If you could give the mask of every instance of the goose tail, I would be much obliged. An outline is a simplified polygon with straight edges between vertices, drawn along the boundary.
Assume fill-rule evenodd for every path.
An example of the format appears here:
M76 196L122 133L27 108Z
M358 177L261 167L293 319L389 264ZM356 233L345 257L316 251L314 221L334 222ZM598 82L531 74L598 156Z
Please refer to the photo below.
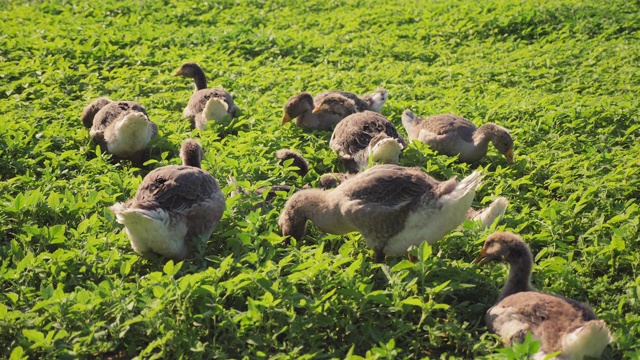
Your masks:
M116 216L116 221L121 224L124 224L124 218L123 214L128 210L128 206L124 203L120 202L122 203L117 203L109 207L109 211L110 209Z
M508 200L503 197L499 197L492 202L489 206L475 214L472 218L472 220L476 221L480 220L482 229L489 227L497 220L499 221L504 215L506 211L508 204Z
M473 173L462 180L457 187L459 189L463 189L468 190L465 192L474 192L481 183L483 177L482 173L478 171L474 171Z
M585 357L595 358L599 358L606 347L613 339L603 320L592 320L565 336L562 341L562 355L572 359L581 359Z

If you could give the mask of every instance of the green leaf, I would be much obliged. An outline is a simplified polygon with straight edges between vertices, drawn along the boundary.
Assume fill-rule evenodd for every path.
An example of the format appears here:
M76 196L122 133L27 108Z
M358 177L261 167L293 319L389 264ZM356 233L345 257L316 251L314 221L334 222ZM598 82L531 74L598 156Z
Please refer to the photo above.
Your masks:
M441 284L431 289L430 289L429 293L434 294L436 294L440 292L446 288L451 282L451 280L447 280Z
M20 346L16 346L11 352L9 359L11 360L15 360L28 359L28 357L24 356L23 357L24 352L23 348Z
M169 260L163 267L163 271L166 275L173 276L178 273L178 272L182 266L183 262L179 262L179 263L174 265L174 264L173 260Z
M10 299L13 304L17 304L17 302L19 298L18 294L12 292L8 292L3 294Z
M165 291L166 290L162 287L158 286L154 286L153 289L153 293L156 298L160 298L164 295Z
M0 320L5 320L8 312L8 308L4 304L0 303Z
M42 332L35 330L27 329L23 329L22 332L23 335L34 344L39 344L44 342L45 338L44 334Z
M420 246L418 250L419 258L419 262L424 262L431 256L432 252L432 248L425 240Z
M409 269L411 269L415 267L415 264L412 262L405 259L404 259L391 268L392 272L398 272L402 270Z
M424 303L420 298L416 297L411 297L413 298L408 298L401 301L401 305L402 304L410 305L418 307L423 307L424 305Z

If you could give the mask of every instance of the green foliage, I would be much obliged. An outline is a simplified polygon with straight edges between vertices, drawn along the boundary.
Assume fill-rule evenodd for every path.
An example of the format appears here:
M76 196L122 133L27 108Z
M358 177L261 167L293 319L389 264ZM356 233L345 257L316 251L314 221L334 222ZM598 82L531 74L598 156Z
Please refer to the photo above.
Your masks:
M487 175L473 206L485 205L499 195L511 201L502 227L522 234L537 256L533 277L536 287L591 303L617 339L604 353L606 359L640 357L640 311L639 180L640 6L637 1L582 2L574 1L384 1L112 1L90 2L51 0L0 3L0 61L0 231L0 358L349 358L520 358L536 350L534 340L507 350L486 329L483 318L506 278L504 265L479 269L470 264L486 234L466 224L433 247L424 245L416 250L416 264L398 257L378 266L359 235L327 236L311 226L302 242L285 245L277 227L278 214L289 194L281 193L267 206L258 195L235 194L229 175L247 192L275 184L315 185L321 173L342 170L328 146L329 132L306 133L290 125L279 126L284 102L295 92L340 89L362 94L384 86L391 94L382 112L399 127L402 110L409 107L419 116L450 112L465 116L477 124L494 122L510 129L515 141L516 163L511 166L492 148L478 166ZM178 163L178 145L187 137L198 137L206 151L203 167L219 180L228 199L225 215L206 246L204 261L173 262L134 254L126 236L107 207L132 196L146 173L159 166ZM83 107L98 96L140 101L161 130L142 169L115 162L94 147L79 120ZM228 124L192 131L180 115L192 91L190 82L171 75L185 60L200 62L212 87L222 86L233 94L242 114ZM414 141L400 163L420 167L439 179L468 174L473 170ZM313 166L303 179L275 162L275 150L290 147L303 153Z

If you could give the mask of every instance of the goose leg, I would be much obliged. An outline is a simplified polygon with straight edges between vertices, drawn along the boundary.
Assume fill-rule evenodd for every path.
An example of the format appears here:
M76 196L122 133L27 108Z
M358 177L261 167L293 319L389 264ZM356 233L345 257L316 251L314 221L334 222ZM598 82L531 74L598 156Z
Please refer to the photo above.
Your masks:
M374 249L374 260L373 258L374 263L383 263L385 259L385 256L383 251L381 250L383 249Z
M407 252L407 254L408 260L415 263L417 259L414 259L410 252Z
M355 174L359 172L360 169L358 164L356 160L350 159L346 159L348 160L343 159L342 161L345 167L347 173L351 174Z

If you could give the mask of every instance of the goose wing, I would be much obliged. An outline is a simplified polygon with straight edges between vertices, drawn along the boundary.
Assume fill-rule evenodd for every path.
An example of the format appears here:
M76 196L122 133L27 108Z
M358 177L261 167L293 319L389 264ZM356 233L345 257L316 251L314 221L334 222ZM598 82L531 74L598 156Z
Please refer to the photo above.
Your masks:
M345 97L351 99L355 103L357 111L361 112L362 111L369 110L369 104L357 95L352 93L338 90L332 90L316 95L314 98L314 106L316 106L325 98L330 95L337 94Z
M172 165L156 169L147 175L140 186L133 200L132 207L136 208L149 209L160 207L167 211L185 211L201 202L216 195L221 192L217 181L207 172L198 168L187 166Z
M426 118L420 125L421 129L437 135L456 135L465 141L472 142L473 133L477 130L476 126L468 120L459 116L451 114L439 114L441 115L436 115Z
M490 329L502 337L506 344L523 341L528 331L537 339L542 340L543 346L548 349L558 349L563 336L576 328L586 321L595 319L595 313L585 304L560 296L536 292L520 292L507 297L488 310L485 320Z
M364 203L390 207L402 206L419 198L426 194L431 194L436 197L436 189L439 183L418 169L412 168L408 168L396 165L377 165L357 175L350 178L343 183L335 190L339 196L343 196L353 201L358 201Z

